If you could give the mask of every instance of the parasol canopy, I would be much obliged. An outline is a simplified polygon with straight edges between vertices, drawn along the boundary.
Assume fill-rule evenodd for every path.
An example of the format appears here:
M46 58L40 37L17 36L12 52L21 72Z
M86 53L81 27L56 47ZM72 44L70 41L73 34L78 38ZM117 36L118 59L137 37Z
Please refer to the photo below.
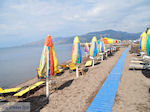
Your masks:
M92 39L92 43L90 49L90 56L93 57L97 56L98 54L98 48L97 39L95 35Z
M141 50L143 53L145 48L146 50L146 44L147 36L146 32L143 32L141 35Z
M147 34L147 40L146 47L147 55L150 56L150 29L148 29Z
M117 41L116 39L116 43L119 43L118 39Z
M106 45L108 42L108 40L106 36L103 40Z
M114 39L105 37L104 39L104 43L107 44L112 44L116 41Z
M55 75L57 71L58 63L54 49L52 40L50 35L48 35L45 41L41 57L40 64L40 72L43 77L49 78L51 76Z
M85 44L85 49L84 50L85 52L89 52L89 47L87 41Z
M72 52L72 63L76 64L80 64L82 60L81 48L78 36L77 35L74 39L73 43Z
M98 51L99 53L103 53L105 50L104 43L102 39L100 40L98 40Z
M139 46L139 50L141 53L141 44L142 38L140 36Z

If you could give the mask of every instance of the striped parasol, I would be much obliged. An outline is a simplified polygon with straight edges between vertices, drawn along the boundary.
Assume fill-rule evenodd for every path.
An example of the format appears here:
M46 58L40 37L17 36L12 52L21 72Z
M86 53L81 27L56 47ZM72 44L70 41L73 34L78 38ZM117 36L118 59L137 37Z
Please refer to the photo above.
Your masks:
M88 52L89 52L89 47L87 41L85 44L85 50L83 51Z
M98 48L97 39L95 35L92 39L92 41L90 49L90 56L93 60L93 67L94 65L94 57L98 55Z
M148 29L147 34L147 42L146 47L147 55L150 56L150 29Z
M141 36L142 37L141 44L141 52L144 52L144 49L146 49L146 44L147 36L146 32L143 32Z
M139 51L141 52L141 45L142 37L140 35L139 47Z
M102 40L98 40L98 51L99 53L103 53L105 50L105 48L103 40L101 39Z
M73 43L72 52L72 63L76 64L76 77L78 77L78 64L80 64L82 60L81 48L78 36L77 35L74 39Z
M86 41L84 50L85 52L87 58L87 54L89 51L89 46L87 42Z
M46 82L46 94L48 98L49 95L48 83L49 77L50 77L56 74L57 70L58 64L56 56L54 49L52 40L50 35L48 35L45 41L41 57L40 64L40 71L41 75L47 79Z

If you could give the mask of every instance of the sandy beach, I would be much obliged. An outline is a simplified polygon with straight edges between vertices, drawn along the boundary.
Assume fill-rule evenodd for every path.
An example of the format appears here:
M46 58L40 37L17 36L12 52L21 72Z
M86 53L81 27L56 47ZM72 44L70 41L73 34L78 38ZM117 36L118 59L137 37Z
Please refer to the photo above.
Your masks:
M150 90L149 92L150 84L150 72L145 70L141 71L142 70L129 70L129 65L131 60L134 55L128 52L126 58L123 71L122 74L121 80L120 80L118 89L115 100L114 105L112 109L112 112L150 112Z
M33 112L37 111L38 112L64 112L85 112L88 107L97 93L100 88L112 69L115 64L121 55L125 48L120 48L120 50L114 53L113 56L110 56L105 60L98 64L93 67L88 67L88 69L86 69L86 71L85 75L81 76L77 79L76 78L75 72L70 73L69 70L64 70L66 71L62 74L53 78L56 82L56 85L51 88L50 87L51 93L51 94L49 98L49 102L47 105L45 99L45 86L44 86L26 98L19 98L19 101L28 102L32 103L31 104L31 111ZM33 79L18 85L20 87L22 87L30 85L39 80L37 78L33 78ZM89 60L88 58L83 58L83 60L81 64L82 67L88 59ZM69 62L68 60L67 64ZM15 99L14 99L15 101L17 100Z
M89 67L88 70L84 76L80 76L77 80L75 77L75 72L69 73L69 70L65 71L65 73L60 76L56 76L55 79L55 80L57 83L57 90L52 93L49 98L50 101L49 104L45 105L43 105L43 107L39 109L38 106L39 103L40 107L43 100L43 98L45 96L41 96L41 94L45 95L45 87L44 87L39 90L33 95L29 96L31 97L25 100L26 101L30 101L31 103L31 111L35 111L47 112L51 111L52 112L82 112L86 111L86 110L92 101L98 91L109 74L111 70L121 55L121 54L124 50L124 48L121 48L120 51L116 52L113 56L108 57L108 59L103 61L99 64L94 67ZM38 101L38 105L37 102L37 100Z

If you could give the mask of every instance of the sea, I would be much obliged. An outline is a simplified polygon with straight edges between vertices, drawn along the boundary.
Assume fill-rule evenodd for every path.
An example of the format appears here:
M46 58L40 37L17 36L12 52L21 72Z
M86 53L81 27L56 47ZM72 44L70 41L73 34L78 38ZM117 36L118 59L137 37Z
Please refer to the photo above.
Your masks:
M39 66L41 55L43 48L43 46L28 46L24 47L19 47L5 48L1 48L0 51L0 87L3 88L9 88L21 83L22 83L33 78L37 76L37 72L36 70ZM72 44L61 44L59 45L55 45L54 47L56 54L57 59L59 64L60 64L66 61L71 60L72 52ZM82 52L83 54L83 50L82 48Z

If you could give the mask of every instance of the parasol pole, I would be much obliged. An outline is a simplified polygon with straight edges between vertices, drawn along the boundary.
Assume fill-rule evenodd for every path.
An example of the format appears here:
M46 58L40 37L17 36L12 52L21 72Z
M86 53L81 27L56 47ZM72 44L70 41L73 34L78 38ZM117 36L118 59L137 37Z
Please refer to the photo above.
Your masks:
M107 57L107 50L106 52L106 59Z
M80 77L79 76L78 71L78 65L76 63L76 78Z
M46 81L46 96L49 100L49 86L48 81L49 83L49 78L47 76Z
M94 56L92 60L93 61L92 66L93 68L94 66Z
M88 55L87 52L85 52L87 58Z
M103 52L102 55L101 61L103 61Z

